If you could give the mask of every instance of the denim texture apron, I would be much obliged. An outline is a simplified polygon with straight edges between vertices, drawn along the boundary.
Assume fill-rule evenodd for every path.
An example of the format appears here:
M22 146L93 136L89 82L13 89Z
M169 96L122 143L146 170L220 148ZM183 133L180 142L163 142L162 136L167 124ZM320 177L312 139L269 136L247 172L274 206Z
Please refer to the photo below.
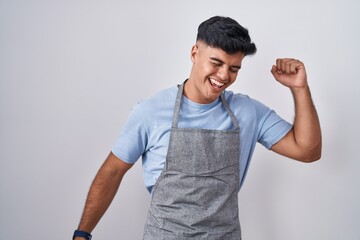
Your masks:
M144 240L176 240L195 239L218 240L222 239L231 240L241 240L241 232L238 211L238 195L239 185L240 130L238 122L223 96L219 96L233 123L235 129L229 130L222 130L200 129L178 128L178 123L184 84L179 87L176 99L167 155L164 168L153 189L151 201L144 232Z

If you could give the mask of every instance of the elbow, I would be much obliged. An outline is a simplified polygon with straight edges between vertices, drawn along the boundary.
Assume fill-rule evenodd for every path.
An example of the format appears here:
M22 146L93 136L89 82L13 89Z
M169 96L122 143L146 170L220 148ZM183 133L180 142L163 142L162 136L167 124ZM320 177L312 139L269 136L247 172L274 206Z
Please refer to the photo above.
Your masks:
M315 148L312 149L306 152L308 153L303 155L301 159L298 159L302 162L307 163L311 163L320 160L322 155L322 151L321 144Z
M301 160L299 160L305 163L311 163L317 161L321 159L321 154L317 155L315 155L310 157L304 158Z

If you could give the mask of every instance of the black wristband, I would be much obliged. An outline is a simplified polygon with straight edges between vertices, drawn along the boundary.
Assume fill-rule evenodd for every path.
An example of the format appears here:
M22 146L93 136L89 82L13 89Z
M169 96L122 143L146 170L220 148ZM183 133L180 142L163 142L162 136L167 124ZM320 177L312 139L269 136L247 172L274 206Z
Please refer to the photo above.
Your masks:
M81 237L86 239L87 240L91 240L92 236L91 234L85 231L77 230L75 230L73 236L73 240L77 237Z

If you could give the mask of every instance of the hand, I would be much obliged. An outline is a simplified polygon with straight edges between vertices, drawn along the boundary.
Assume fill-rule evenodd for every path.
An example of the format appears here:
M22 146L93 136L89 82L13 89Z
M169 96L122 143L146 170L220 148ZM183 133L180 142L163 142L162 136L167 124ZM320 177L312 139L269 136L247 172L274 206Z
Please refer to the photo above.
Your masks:
M300 61L295 59L288 58L285 58L281 59L277 59L276 61L276 65L272 66L271 72L276 80L280 83L292 89L295 88L300 88L307 87L307 79L306 72L304 64Z

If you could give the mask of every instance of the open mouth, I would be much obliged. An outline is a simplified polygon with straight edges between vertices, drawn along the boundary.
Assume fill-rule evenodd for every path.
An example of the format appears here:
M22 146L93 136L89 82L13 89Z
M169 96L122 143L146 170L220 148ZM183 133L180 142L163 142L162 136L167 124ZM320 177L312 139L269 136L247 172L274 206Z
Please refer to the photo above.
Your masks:
M221 89L225 84L217 81L215 79L209 78L210 84L215 88Z

